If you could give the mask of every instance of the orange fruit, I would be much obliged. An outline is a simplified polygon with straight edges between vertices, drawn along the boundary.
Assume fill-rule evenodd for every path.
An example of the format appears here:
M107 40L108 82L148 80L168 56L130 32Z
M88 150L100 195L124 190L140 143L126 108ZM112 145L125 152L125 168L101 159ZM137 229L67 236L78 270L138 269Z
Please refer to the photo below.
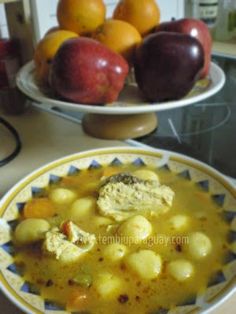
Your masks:
M73 31L81 35L87 35L94 31L94 30L104 22L106 13L106 9L105 5L102 0L60 0L58 4L57 11L57 16L59 24L61 28Z
M113 14L113 18L122 20L126 21L135 26L142 36L144 36L150 32L155 26L159 24L160 20L160 10L155 0L120 0L117 5L115 9Z
M49 73L50 67L51 62L62 43L69 39L73 38L78 37L78 34L70 31L63 30L59 30L50 33L45 36L37 45L35 50L34 57L36 72L36 77L40 83L45 84L47 84L48 80Z
M104 24L98 28L92 36L92 37L100 42L112 50L120 54L130 63L132 63L133 55L137 45L141 42L142 38L136 28L132 25L124 21L112 19L109 19L104 22Z

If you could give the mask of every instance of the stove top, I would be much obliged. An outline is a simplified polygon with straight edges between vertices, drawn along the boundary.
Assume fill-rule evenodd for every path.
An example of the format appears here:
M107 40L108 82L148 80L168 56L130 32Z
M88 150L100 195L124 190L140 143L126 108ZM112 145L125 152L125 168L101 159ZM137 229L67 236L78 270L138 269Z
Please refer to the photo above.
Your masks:
M223 89L219 93L204 101L196 104L172 110L161 111L157 113L159 124L158 129L146 136L135 140L127 140L131 144L141 146L146 145L154 147L173 151L184 154L202 161L210 165L231 178L236 180L236 60L222 57L214 57L213 61L219 65L225 72L226 76L226 83ZM82 120L83 113L65 112L57 108L48 109L48 107L43 109L77 122ZM42 110L44 106L35 104L35 106Z
M224 70L226 75L226 84L220 93L200 103L193 105L172 110L164 111L158 113L159 125L155 131L147 136L137 139L138 142L158 148L166 149L188 155L207 163L232 178L236 178L236 60L231 60L223 58L215 58L214 62L218 63Z

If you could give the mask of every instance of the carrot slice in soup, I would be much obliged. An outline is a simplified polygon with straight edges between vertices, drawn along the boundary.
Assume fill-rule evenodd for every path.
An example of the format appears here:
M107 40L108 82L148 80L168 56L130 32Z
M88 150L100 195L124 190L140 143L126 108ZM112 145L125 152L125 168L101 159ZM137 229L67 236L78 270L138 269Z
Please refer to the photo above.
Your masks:
M49 199L45 198L35 198L28 202L24 207L23 213L25 218L46 218L54 216L56 212L56 210L53 204Z
M85 310L88 300L88 295L85 291L81 289L76 289L78 290L74 290L70 295L67 304L67 309L71 311L77 310L75 311L81 310Z

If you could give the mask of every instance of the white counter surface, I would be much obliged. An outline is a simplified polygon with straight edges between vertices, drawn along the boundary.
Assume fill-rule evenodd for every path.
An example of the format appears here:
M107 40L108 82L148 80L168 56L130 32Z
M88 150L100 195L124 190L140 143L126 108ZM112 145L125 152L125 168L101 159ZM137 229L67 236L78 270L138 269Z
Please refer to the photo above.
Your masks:
M0 168L0 197L19 180L37 168L49 162L64 156L85 150L110 146L128 146L124 142L118 141L112 141L96 139L84 134L80 124L67 120L55 115L50 114L46 112L40 111L33 107L31 107L25 114L17 116L8 116L0 114L5 119L11 123L19 133L22 143L22 149L19 155L12 161L6 165ZM3 152L6 156L8 151L12 150L14 141L12 135L5 131L0 123L0 160L4 157ZM4 152L1 151L1 147L3 148Z
M45 112L36 109L31 107L27 112L19 116L4 116L0 111L0 115L11 123L17 129L22 141L22 150L18 156L6 166L0 167L0 197L4 195L15 183L35 169L47 163L63 156L85 150L110 146L127 146L127 143L119 141L109 141L96 139L89 136L84 133L79 124ZM2 154L6 154L12 147L12 138L4 129L0 124L0 160L3 158ZM22 312L9 302L0 291L0 314L20 314ZM222 314L220 313L234 314L236 307L236 293L231 298L216 310L212 311L213 314ZM1 151L2 147L4 151Z

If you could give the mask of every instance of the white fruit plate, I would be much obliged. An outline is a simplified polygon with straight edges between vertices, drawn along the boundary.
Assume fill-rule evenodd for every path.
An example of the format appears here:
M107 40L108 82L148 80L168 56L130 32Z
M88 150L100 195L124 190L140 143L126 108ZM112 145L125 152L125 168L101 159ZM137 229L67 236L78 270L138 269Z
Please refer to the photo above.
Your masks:
M218 65L211 63L209 78L198 82L190 93L184 98L180 100L158 103L151 103L144 100L136 84L137 83L127 82L117 101L110 104L97 106L93 105L87 105L69 102L55 98L53 94L40 88L35 80L35 71L34 62L31 61L20 69L17 78L17 86L22 92L35 101L46 104L46 105L55 106L68 111L75 111L98 114L109 115L119 115L138 114L172 109L193 104L208 98L218 92L223 86L225 82L225 76L223 71Z

